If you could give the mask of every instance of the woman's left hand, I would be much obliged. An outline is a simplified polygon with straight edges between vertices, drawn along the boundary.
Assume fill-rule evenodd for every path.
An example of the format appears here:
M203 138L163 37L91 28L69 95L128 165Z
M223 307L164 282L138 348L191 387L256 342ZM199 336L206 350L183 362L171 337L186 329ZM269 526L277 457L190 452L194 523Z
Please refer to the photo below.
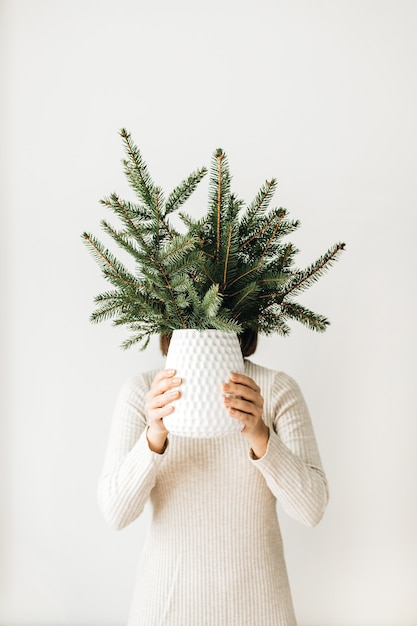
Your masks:
M229 382L223 385L223 392L225 393L224 402L232 418L236 419L243 424L242 435L248 440L253 452L258 459L265 454L269 437L269 429L262 418L264 400L260 393L260 389L253 379L242 374L232 373Z

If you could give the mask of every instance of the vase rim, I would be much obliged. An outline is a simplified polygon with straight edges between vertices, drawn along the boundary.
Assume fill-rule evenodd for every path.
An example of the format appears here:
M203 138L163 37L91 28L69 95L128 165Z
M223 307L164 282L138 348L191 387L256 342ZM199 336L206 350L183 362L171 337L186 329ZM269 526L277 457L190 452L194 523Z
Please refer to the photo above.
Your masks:
M228 331L216 329L204 329L186 328L182 328L180 329L174 329L172 332L177 334L182 333L188 333L192 332L197 333L219 333L226 334L235 335L238 333L235 331Z

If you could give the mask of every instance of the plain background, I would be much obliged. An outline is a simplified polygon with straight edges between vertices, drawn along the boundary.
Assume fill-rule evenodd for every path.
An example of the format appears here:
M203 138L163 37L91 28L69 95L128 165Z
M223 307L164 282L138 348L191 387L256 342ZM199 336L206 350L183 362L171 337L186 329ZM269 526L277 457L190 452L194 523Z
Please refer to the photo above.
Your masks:
M237 195L250 202L265 179L275 175L280 183L274 204L288 208L303 224L292 238L299 246L298 266L307 265L339 239L347 242L347 250L335 267L300 299L306 305L329 316L333 323L325 335L317 335L295 324L289 338L262 339L254 361L286 371L299 381L309 405L331 489L331 502L321 525L311 530L280 514L294 599L300 626L411 626L417 624L416 402L415 398L416 290L417 3L412 0L190 1L6 0L1 3L1 275L2 433L1 437L0 624L10 626L121 626L125 624L137 561L148 523L148 514L119 534L107 528L97 508L96 494L114 402L123 380L139 371L164 365L154 340L146 353L118 349L125 335L107 324L90 326L93 296L107 286L80 240L83 229L99 234L99 220L107 216L97 200L115 190L132 199L122 174L119 129L126 126L140 147L156 181L168 192L195 168L209 163L213 152L219 145L228 153ZM207 180L186 209L196 212L205 208Z

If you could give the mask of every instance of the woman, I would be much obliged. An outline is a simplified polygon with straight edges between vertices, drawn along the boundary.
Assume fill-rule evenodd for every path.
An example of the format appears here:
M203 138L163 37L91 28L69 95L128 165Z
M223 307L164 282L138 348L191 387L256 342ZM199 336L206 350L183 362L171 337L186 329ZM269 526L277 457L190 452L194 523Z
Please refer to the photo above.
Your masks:
M222 438L194 439L171 436L164 425L164 417L175 410L175 401L181 395L181 381L174 370L144 373L127 382L122 389L116 406L105 464L99 486L99 500L102 511L109 524L120 530L139 516L148 500L153 504L152 524L141 557L128 626L296 626L276 510L276 500L280 502L288 514L307 525L315 525L320 521L328 500L328 490L307 408L297 384L286 374L261 367L245 358L245 374L231 373L230 380L223 386L224 402L232 419L239 420L244 425L240 433ZM247 331L242 337L241 346L244 358L256 351L257 334ZM162 337L161 348L166 355L168 341Z

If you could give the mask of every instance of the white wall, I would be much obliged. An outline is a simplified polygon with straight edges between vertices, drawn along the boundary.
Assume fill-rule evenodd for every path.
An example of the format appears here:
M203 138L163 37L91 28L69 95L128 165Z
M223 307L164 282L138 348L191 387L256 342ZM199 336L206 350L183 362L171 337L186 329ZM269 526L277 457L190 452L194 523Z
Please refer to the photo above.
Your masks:
M119 533L107 529L95 502L96 481L100 472L113 404L121 382L134 372L163 364L154 342L146 353L120 351L118 345L124 336L109 325L93 327L88 322L93 296L104 287L99 272L80 241L82 230L97 231L103 212L97 200L114 190L128 194L121 170L122 148L117 132L123 125L132 132L158 182L168 191L195 167L210 163L211 152L220 145L228 152L237 192L249 202L265 178L276 175L280 182L275 204L285 206L303 223L296 239L300 246L299 264L310 262L337 240L345 240L348 248L341 261L302 300L330 317L333 323L326 334L317 336L296 325L290 338L263 340L255 360L292 374L300 382L311 409L332 496L326 517L316 529L307 529L281 515L294 599L301 626L409 626L417 623L416 474L415 321L416 104L417 2L402 0L270 0L197 3L192 1L4 0L1 5L2 88L1 135L2 168L0 249L2 269L2 355L7 365L2 374L0 621L1 625L124 625L138 556L148 518ZM205 203L206 187L198 201Z

